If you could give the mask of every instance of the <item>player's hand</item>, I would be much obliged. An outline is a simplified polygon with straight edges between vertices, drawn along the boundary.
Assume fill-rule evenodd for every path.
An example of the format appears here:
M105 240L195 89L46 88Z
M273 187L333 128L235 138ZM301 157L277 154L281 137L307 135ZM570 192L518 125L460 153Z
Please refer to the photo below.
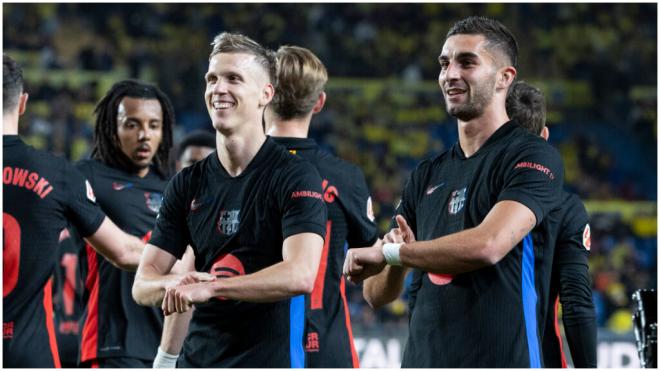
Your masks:
M398 230L399 230L404 243L412 243L416 241L415 235L405 219L402 215L397 215L396 218L397 223L399 226ZM396 241L396 243L400 243L400 241Z
M193 304L198 304L208 302L215 294L210 282L206 282L201 282L176 286L172 287L167 290L164 298L162 307L163 311L166 316L176 312L179 313L183 313L189 310Z
M176 312L176 299L173 292L178 287L184 285L189 285L204 282L211 282L217 280L216 276L208 273L192 271L179 276L175 279L170 281L166 286L166 290L162 305L162 309L166 316L167 315Z
M358 284L367 278L381 272L386 265L385 259L382 250L383 241L379 239L372 247L349 249L344 263L343 272L349 281Z

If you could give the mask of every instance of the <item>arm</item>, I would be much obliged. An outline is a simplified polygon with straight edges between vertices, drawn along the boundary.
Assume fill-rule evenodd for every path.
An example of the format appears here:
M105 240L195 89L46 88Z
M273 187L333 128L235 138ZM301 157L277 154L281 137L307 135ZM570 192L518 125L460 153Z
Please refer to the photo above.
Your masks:
M106 216L102 223L95 233L85 238L96 250L118 268L130 271L135 271L139 263L145 242L138 238L124 232L120 229Z
M408 268L399 266L392 266L388 265L378 274L368 278L364 281L363 292L363 296L369 305L375 309L387 304L393 301L400 296L403 291L404 281ZM400 227L392 229L389 233L385 235L383 241L386 243L411 243L415 241L415 236L405 220L401 215L397 215L396 220ZM371 247L376 247L377 243Z
M214 276L204 272L172 273L170 272L177 259L172 254L153 245L148 244L145 248L137 270L132 290L132 294L134 299L138 304L148 306L161 306L166 289L184 283L190 283L204 281L215 280Z
M165 317L160 345L160 350L172 355L178 355L182 349L183 343L188 331L188 327L192 316L192 310L184 313L174 313L173 315ZM177 261L173 267L171 272L182 273L194 271L194 253L191 247L188 247L186 252L181 260Z
M169 288L162 306L166 315L175 312L181 313L187 311L192 304L203 303L214 297L218 296L233 300L239 300L253 302L273 302L289 298L297 295L308 294L312 292L320 260L323 244L323 239L320 235L313 233L301 233L290 236L284 240L282 252L283 261L251 274L213 281Z
M491 210L479 226L428 241L418 241L401 245L399 252L402 266L416 268L421 270L435 273L454 274L464 273L497 263L532 230L536 223L536 217L530 209L518 202L505 200L497 203ZM345 274L349 275L352 282L359 282L382 271L386 264L382 248L350 249L347 255L348 264L345 270Z

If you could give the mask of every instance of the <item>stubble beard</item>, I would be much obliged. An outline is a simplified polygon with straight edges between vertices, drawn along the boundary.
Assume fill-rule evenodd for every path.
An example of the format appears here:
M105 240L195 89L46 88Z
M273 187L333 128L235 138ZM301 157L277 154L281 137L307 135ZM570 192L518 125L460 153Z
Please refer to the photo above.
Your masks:
M464 104L452 106L448 111L450 115L462 121L470 121L480 116L484 113L485 107L492 101L495 82L493 77L493 80L489 80L480 85L475 85L468 97L468 101Z

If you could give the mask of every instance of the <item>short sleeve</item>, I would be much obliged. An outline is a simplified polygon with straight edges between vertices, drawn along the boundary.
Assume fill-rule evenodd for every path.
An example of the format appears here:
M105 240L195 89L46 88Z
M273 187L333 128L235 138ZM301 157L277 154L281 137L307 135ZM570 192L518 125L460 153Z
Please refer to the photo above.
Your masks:
M338 196L347 198L347 217L349 232L347 238L349 247L362 247L374 245L378 237L373 210L372 202L363 173L355 167L350 180L352 184L351 185L349 194L341 194Z
M192 175L189 169L184 169L175 176L168 184L165 190L162 204L156 219L156 225L154 229L149 243L160 248L170 253L178 259L182 257L186 249L191 240L186 218L187 212L186 201L187 179Z
M105 218L105 215L101 208L98 204L91 184L79 170L67 163L65 167L66 178L65 182L66 186L64 191L67 192L67 204L66 209L67 217L79 232L81 236L86 237L93 235L98 229Z
M525 137L529 139L518 146L512 146L513 155L507 157L503 165L503 185L498 197L498 201L507 200L516 201L528 207L535 214L537 226L541 223L548 212L558 207L560 203L563 184L563 165L559 153L542 139L534 137Z
M282 182L278 184L281 204L283 212L282 217L282 234L284 239L299 233L315 233L325 238L325 226L327 218L327 212L322 193L321 178L316 169L306 161L299 159L288 166L282 178Z
M415 236L417 235L416 211L417 191L417 185L419 182L417 177L420 172L418 167L410 175L403 189L401 199L396 207L395 214L398 215L402 215L412 230ZM393 218L391 228L397 228L398 226L395 218Z

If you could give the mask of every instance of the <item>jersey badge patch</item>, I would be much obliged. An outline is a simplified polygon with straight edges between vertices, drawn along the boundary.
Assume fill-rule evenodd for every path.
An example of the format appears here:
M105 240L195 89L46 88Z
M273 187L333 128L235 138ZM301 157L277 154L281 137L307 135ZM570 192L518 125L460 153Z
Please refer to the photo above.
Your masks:
M217 225L218 231L223 235L231 235L237 232L240 222L239 218L240 210L221 210L219 219Z
M163 200L162 194L158 193L154 193L146 192L145 193L146 204L149 209L155 213L158 213L162 203L162 198Z
M366 212L367 214L367 218L372 222L376 221L375 220L375 216L373 210L372 200L371 197L368 197L367 202L367 208Z
M96 198L94 192L90 183L86 180L85 182L86 186L86 195L87 199L91 201L92 203L96 203Z
M591 238L590 225L586 223L583 233L582 240L583 245L587 251L590 251L591 245Z
M467 188L461 188L463 189L452 191L451 198L448 205L448 210L449 214L454 215L458 213L463 209L466 199Z

